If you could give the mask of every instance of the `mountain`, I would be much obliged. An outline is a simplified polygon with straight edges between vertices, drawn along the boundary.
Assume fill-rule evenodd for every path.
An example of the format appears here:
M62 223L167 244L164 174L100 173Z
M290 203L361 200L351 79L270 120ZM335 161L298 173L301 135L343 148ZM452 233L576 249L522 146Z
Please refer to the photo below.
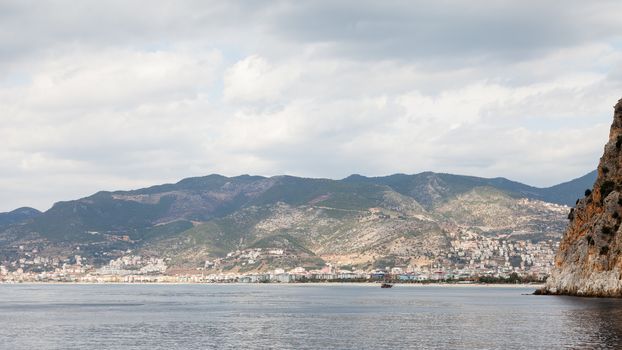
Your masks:
M515 198L530 198L563 205L574 205L575 201L591 184L589 180L596 177L594 171L580 178L548 188L538 188L503 178L487 178L428 172L412 175L398 174L382 177L376 177L370 178L359 175L353 175L343 180L352 183L361 182L388 186L397 192L414 198L425 207L430 208L442 202L448 198L467 192L477 187L492 187L507 193Z
M81 199L56 203L51 209L21 224L0 229L0 259L16 252L7 248L3 252L2 247L33 246L43 254L79 254L94 264L102 264L130 250L146 255L165 257L175 266L199 266L205 261L246 249L281 249L287 252L285 256L244 266L243 269L263 269L276 266L318 266L324 261L345 261L352 265L381 266L389 261L395 264L407 264L413 261L429 261L446 249L463 232L493 237L500 235L536 241L559 238L567 222L567 198L579 198L584 190L583 178L546 189L540 189L502 178L492 179L427 172L413 175L398 174L382 177L368 177L353 175L341 180L301 178L290 176L263 177L246 175L231 177L213 175L185 179L175 183L128 191L100 192Z
M542 292L553 294L564 294L588 296L622 297L622 232L622 98L614 107L614 118L608 141L604 148L604 153L600 160L597 177L591 191L587 191L570 214L570 224L565 232L555 259L555 267Z
M540 189L540 199L547 202L562 204L572 207L576 205L576 201L583 196L585 190L593 187L593 185L597 178L597 169L579 178L563 183L548 188Z
M0 229L12 225L18 224L22 224L28 221L37 217L43 213L33 208L26 207L22 207L9 212L4 213L0 213Z

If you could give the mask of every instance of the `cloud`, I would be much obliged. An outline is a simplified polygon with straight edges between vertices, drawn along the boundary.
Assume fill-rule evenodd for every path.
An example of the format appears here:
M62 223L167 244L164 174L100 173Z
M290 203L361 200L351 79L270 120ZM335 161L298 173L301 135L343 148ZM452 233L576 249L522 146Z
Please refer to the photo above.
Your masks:
M510 1L476 2L437 1L433 3L421 1L379 3L364 1L344 1L337 3L332 2L290 3L282 8L271 23L275 34L296 42L322 43L325 50L347 56L371 59L437 60L448 61L468 59L474 61L515 61L537 56L562 48L620 36L621 25L611 14L620 9L620 4L612 1L586 3L578 1L565 2L563 6L549 2L524 4Z
M184 1L138 2L47 2L7 1L0 4L0 149L0 211L28 205L44 210L55 201L81 197L103 189L130 189L209 173L277 175L281 174L341 178L353 173L381 175L431 170L491 177L502 176L540 186L550 185L583 175L594 168L607 137L613 106L622 91L622 57L618 2L565 2L563 7L552 3L482 2L397 2L380 4L365 1L315 2L274 1L269 3Z
M224 84L223 93L226 102L249 102L270 101L282 96L283 91L300 75L300 67L293 65L286 65L278 67L273 67L262 57L255 55L251 55L236 63L224 73Z

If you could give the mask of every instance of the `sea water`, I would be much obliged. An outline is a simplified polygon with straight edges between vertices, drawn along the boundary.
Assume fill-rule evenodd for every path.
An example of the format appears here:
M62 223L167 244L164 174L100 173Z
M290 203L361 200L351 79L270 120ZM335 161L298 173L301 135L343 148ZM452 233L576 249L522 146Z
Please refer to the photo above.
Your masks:
M535 288L477 286L421 286L397 285L390 289L381 289L377 285L333 284L282 285L272 284L184 285L79 285L19 284L15 285L0 285L0 349L7 349L549 349L568 348L573 349L620 348L622 341L622 300L529 295Z

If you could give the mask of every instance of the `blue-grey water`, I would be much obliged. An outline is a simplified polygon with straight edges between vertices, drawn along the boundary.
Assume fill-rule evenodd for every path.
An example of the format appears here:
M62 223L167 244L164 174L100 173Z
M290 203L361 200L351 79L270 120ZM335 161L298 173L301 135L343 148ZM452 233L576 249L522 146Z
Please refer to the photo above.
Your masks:
M0 285L0 349L541 349L619 349L622 343L622 300L523 295L534 289L487 287L443 287L398 285L391 289L381 289L376 286L358 285L41 285Z

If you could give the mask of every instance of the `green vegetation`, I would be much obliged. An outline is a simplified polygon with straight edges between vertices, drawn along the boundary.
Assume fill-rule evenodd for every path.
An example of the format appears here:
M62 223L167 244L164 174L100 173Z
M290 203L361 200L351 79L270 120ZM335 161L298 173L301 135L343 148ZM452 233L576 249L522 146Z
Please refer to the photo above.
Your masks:
M22 207L7 213L0 213L0 230L11 225L25 223L41 215L42 213L34 208Z
M56 203L53 208L37 218L32 224L27 225L26 229L45 233L48 239L58 241L90 241L98 238L85 232L94 231L106 233L127 234L132 235L132 238L139 238L135 232L153 226L152 222L164 214L170 207L175 199L169 196L163 196L156 205L116 199L108 192L101 192L88 198L76 201Z
M254 242L247 247L252 248L284 248L303 252L312 255L314 253L307 249L295 238L290 235L285 233L282 233L269 236L261 239Z
M382 257L378 259L374 262L373 267L377 269L384 269L388 266L395 266L398 262L397 257L393 255L389 255L389 256Z
M15 241L23 237L42 239L69 251L72 245L82 245L82 251L102 259L129 250L140 252L155 252L185 261L199 261L207 256L225 256L228 252L251 247L282 247L313 256L311 251L320 251L324 254L338 254L346 250L356 253L392 254L406 256L427 245L444 245L447 238L441 224L451 222L469 226L475 232L481 232L480 227L498 227L481 234L511 234L517 212L516 198L560 198L558 194L570 192L573 200L582 190L566 190L578 186L582 189L586 179L554 189L539 189L500 178L490 179L428 172L414 175L401 174L372 178L352 176L342 180L310 179L285 176L270 178L251 176L227 177L215 175L185 179L175 184L166 184L132 191L100 192L82 199L58 203L45 213L36 213L23 224L11 227L6 236ZM390 255L375 262L381 268L404 262ZM400 252L396 242L413 245ZM369 208L381 208L376 212Z
M614 232L612 232L612 228L608 226L603 226L601 232L605 235L610 235Z
M615 189L615 183L612 181L608 180L603 182L600 186L601 201L601 205L603 203L605 198Z
M183 220L176 221L151 227L138 231L135 236L142 240L151 240L156 239L162 237L168 237L182 232L190 229L194 226L191 222Z
M359 210L377 206L383 200L383 192L388 189L382 186L356 183L350 183L325 179L310 179L298 178L286 176L279 179L277 183L260 196L249 203L251 205L263 205L281 202L293 205L302 205L309 204L346 210Z
M511 273L507 278L499 277L483 276L478 278L476 281L480 283L493 284L510 284L531 283L539 283L543 282L543 281L533 276L525 276L521 277L516 273Z

